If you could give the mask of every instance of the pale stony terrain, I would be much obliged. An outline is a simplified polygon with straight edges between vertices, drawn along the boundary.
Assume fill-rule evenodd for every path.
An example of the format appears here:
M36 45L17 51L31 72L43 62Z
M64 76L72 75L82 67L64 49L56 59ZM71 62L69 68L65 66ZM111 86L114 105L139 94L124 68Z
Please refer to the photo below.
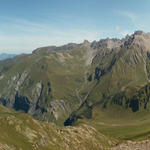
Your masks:
M6 109L0 105L0 150L81 150L99 150L103 149L104 145L105 144L109 145L114 144L107 137L100 133L94 128L90 126L85 124L75 127L59 127L52 123L43 123L32 118L31 116L22 114Z
M150 150L150 141L149 140L145 140L145 141L136 142L128 141L127 142L115 147L110 149L111 150Z

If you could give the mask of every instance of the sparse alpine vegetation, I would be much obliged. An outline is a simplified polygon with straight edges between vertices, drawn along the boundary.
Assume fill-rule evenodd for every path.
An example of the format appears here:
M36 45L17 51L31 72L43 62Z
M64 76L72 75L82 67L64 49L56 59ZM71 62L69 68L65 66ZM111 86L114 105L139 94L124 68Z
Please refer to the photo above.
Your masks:
M0 138L0 149L5 150L3 149L10 150L20 150L18 149L27 150L80 150L78 149L87 150L92 150L90 149L98 150L102 149L105 145L109 145L113 144L108 138L100 133L94 128L90 126L86 125L82 125L77 127L59 127L51 123L42 123L34 119L30 116L25 114L9 110L5 108L0 105L0 133L1 131Z

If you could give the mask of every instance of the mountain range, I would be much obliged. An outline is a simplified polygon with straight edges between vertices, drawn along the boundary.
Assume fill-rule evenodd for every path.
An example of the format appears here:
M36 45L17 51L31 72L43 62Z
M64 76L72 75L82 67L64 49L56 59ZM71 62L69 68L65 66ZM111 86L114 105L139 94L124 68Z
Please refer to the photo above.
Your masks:
M11 117L17 118L16 124L22 119L20 116L21 114L25 120L19 122L25 122L25 130L17 129L25 134L30 130L28 121L35 123L35 128L28 137L30 141L26 146L34 146L37 137L42 137L41 142L43 142L38 148L39 150L43 146L48 149L53 145L57 149L61 149L59 145L55 144L59 137L58 132L53 139L46 133L57 131L62 132L64 139L61 139L63 144L69 139L70 149L102 149L111 147L125 142L129 140L137 141L142 140L148 140L150 131L149 125L150 107L150 34L142 31L136 31L133 35L127 35L124 39L109 38L91 42L86 40L80 44L70 43L59 47L51 46L38 48L30 54L19 55L11 59L0 61L0 102L2 111L1 114L11 114ZM87 147L84 140L84 134L87 135L89 142L91 137L92 143ZM18 147L11 140L6 144L14 144L12 147ZM81 137L82 148L77 146ZM73 139L77 139L77 143L73 143ZM67 146L63 146L62 149L67 149ZM35 134L35 132L39 132L41 135ZM11 119L7 122L14 122ZM22 139L22 141L27 141L27 139ZM46 141L51 142L46 145ZM46 128L51 129L47 132Z
M16 54L11 54L3 53L1 54L0 55L0 60L4 60L10 58L12 58L16 56Z

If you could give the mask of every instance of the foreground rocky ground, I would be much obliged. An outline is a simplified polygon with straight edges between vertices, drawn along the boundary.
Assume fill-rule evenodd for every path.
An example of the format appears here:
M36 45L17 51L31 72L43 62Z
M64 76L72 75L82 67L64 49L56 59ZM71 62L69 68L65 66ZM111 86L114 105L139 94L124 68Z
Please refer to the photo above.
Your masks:
M127 142L122 144L110 149L111 150L150 150L150 141L149 140L145 140L145 141L136 142L128 141Z
M117 146L115 146L115 144L120 142L115 138L110 138L110 137L100 133L100 132L93 127L89 125L83 124L73 127L70 126L66 127L61 127L54 125L56 124L48 123L43 123L39 121L36 120L30 116L29 115L10 110L0 105L0 150L148 150L150 149L150 141L148 140L137 142L127 141L127 142ZM106 147L114 147L112 148L108 148L106 149Z

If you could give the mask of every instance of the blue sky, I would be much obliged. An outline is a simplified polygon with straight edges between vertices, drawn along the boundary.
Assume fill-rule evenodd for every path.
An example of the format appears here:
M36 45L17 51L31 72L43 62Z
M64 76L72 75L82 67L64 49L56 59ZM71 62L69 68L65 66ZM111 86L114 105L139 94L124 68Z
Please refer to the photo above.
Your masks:
M52 45L60 45L65 44L69 42L74 42L79 43L86 39L90 41L97 40L108 37L114 37L121 38L127 34L132 34L136 30L143 30L146 32L150 31L150 0L0 0L0 53L4 52L9 53L28 53L30 52L38 47Z

